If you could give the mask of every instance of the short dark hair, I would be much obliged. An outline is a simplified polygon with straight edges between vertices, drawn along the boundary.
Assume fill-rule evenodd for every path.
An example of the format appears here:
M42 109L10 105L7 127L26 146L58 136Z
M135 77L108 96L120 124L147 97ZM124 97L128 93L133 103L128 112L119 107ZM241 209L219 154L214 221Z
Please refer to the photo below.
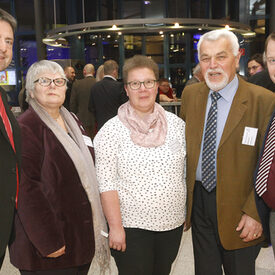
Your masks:
M164 82L168 82L169 84L169 80L166 78L160 78L159 80L159 84L160 84Z
M261 65L263 68L264 66L263 55L259 53L254 54L252 57L250 57L247 63L249 63L249 62L254 60L255 61Z
M113 73L113 71L117 70L118 72L118 65L116 61L112 60L107 60L106 62L105 60L103 67L104 65L104 73L105 75L109 75Z
M12 27L13 33L14 33L17 26L17 22L15 18L7 12L4 10L0 8L0 22L1 20L7 22L9 25L10 23L11 29Z

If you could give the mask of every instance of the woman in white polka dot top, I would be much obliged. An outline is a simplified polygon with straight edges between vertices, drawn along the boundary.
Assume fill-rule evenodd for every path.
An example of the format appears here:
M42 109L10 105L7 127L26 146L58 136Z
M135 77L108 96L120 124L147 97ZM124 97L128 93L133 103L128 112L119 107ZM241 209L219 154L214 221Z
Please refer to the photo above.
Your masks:
M96 160L96 167L103 208L109 227L109 244L116 262L120 275L168 275L179 248L185 219L186 192L185 173L185 160L186 156L185 139L185 122L175 115L164 110L155 100L157 94L159 73L157 64L151 59L141 55L137 55L127 60L123 68L123 77L129 101L120 107L117 116L109 120L100 130L94 140Z

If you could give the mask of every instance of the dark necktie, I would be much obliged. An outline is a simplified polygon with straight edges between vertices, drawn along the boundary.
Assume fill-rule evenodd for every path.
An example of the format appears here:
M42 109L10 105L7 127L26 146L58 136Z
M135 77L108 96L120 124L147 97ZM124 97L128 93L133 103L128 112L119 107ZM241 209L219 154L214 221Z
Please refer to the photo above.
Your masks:
M11 125L6 112L4 104L2 98L1 93L0 96L0 115L2 119L7 134L11 145L15 153L15 149L13 135ZM18 198L19 182L19 178L18 165L16 165L16 169L17 185L16 202L16 207L17 209Z
M15 150L13 136L11 127L10 122L7 115L3 102L1 95L0 98L0 113L3 123L5 127L6 132L8 136L12 147L15 152Z
M207 191L210 192L215 188L216 184L215 158L216 145L217 125L217 102L221 95L216 92L212 92L211 97L212 102L208 113L205 132L203 144L202 161L202 184Z
M261 159L260 162L255 185L256 191L259 196L261 196L266 192L267 188L267 181L269 174L271 165L274 157L275 147L275 117L274 117L269 129L265 144L264 151Z

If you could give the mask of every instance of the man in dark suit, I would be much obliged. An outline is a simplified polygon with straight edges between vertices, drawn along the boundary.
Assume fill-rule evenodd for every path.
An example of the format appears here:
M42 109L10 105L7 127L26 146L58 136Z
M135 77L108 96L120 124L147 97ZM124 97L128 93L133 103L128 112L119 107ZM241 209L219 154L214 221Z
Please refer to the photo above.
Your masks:
M66 66L64 69L65 74L68 80L67 85L66 95L65 100L63 104L66 109L70 110L70 101L72 86L75 80L75 75L76 77L75 70L72 66Z
M93 64L86 64L83 70L84 79L78 80L75 81L72 87L72 90L70 102L70 110L76 114L79 119L82 123L87 134L93 139L95 132L95 120L94 116L88 109L89 100L90 96L90 92L92 87L96 82L94 77L95 71Z
M255 180L256 200L259 213L262 221L264 232L268 239L268 242L270 239L272 244L274 253L275 253L275 199L274 201L275 193L275 124L275 109L269 123L263 143L262 148L257 167L255 174ZM267 65L268 73L274 85L275 81L275 33L271 33L266 40L265 45L265 51L264 55Z
M247 81L256 85L258 85L267 89L272 90L270 91L275 92L275 84L271 79L269 73L267 69L264 69L264 70L250 77L249 77Z
M261 243L264 239L261 222L256 205L253 184L253 176L264 135L269 119L275 107L275 95L266 89L249 83L237 76L236 71L239 65L240 56L238 39L232 32L225 30L215 30L202 35L198 44L198 55L202 72L205 82L191 85L185 88L182 97L181 116L186 123L187 161L187 206L186 229L192 225L192 233L195 261L195 275L211 274L222 275L222 265L226 275L255 275L255 260L259 252Z
M123 83L117 81L118 75L118 64L113 60L109 60L104 63L104 78L93 86L91 90L89 104L89 109L94 115L96 120L97 126L98 131L104 124L107 121L111 118L117 115L117 111L121 104L125 103L128 99L123 87Z
M5 253L6 247L11 237L13 223L14 213L17 203L17 198L19 182L20 160L20 133L18 125L15 118L9 108L5 91L0 88L0 170L0 269L2 265ZM16 26L16 20L9 14L0 8L0 71L5 70L9 65L12 59L12 50L14 39L14 33Z

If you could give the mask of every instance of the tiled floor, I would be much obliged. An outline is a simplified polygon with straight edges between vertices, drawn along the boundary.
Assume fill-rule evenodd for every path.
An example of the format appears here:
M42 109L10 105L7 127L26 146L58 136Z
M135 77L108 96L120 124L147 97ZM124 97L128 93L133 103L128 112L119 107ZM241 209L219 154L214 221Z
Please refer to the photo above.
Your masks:
M190 230L184 234L182 242L176 265L173 268L173 275L194 275L193 260L193 254L191 238ZM256 266L256 275L275 275L275 265L272 248L270 247L268 248L263 248L260 253L257 259ZM19 272L9 263L8 254L5 259L1 272L0 270L0 275L19 275ZM94 270L89 272L89 275L95 275L100 274ZM118 272L114 271L112 275L116 275ZM112 267L115 269L114 262Z

